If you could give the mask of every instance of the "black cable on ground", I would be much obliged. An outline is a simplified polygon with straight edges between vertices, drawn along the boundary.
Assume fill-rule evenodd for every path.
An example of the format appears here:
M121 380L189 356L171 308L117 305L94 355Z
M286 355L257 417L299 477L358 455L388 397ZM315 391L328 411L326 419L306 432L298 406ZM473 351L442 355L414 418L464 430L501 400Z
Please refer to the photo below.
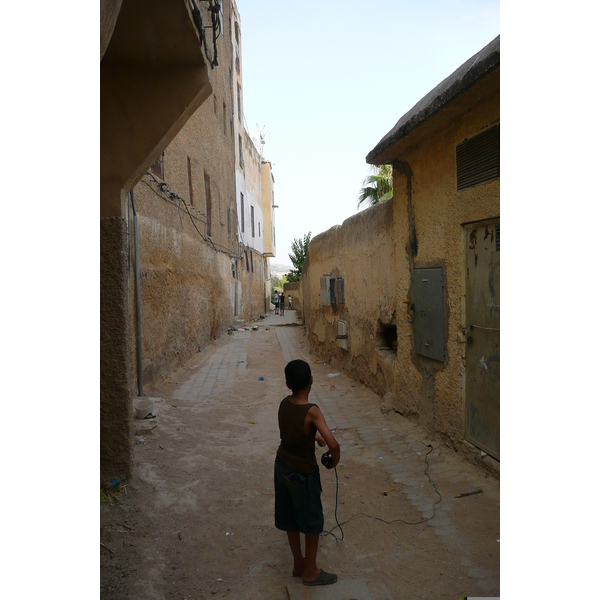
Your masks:
M324 537L327 535L332 535L336 540L341 541L344 539L344 533L340 524L337 517L338 500L339 486L339 481L336 467L334 467L336 478L336 498L335 509L334 514L337 525L328 532L320 536ZM339 528L341 533L341 538L339 538L332 533L336 528Z
M336 468L336 499L335 514L336 526L327 532L320 535L325 538L327 535L331 535L338 541L342 541L344 538L344 534L341 526L346 524L356 517L363 516L382 522L388 525L399 522L409 525L417 525L425 523L433 519L435 515L435 507L442 501L442 496L437 489L436 485L428 474L429 464L427 457L433 450L433 446L430 444L423 444L426 446L430 448L430 449L425 456L425 461L427 465L424 473L428 477L430 485L432 485L436 493L439 497L439 500L432 505L433 513L431 517L415 522L411 522L400 519L395 519L388 521L376 516L371 515L364 513L357 513L353 515L345 521L340 524L337 518L337 512L338 496L339 482ZM333 532L338 527L342 533L342 537L338 538Z

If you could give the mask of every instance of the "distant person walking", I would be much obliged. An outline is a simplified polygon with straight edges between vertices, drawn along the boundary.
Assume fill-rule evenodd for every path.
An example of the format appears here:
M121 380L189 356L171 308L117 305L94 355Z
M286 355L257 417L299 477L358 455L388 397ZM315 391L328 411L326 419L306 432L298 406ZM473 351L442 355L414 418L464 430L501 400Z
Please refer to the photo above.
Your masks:
M283 317L285 309L285 296L283 292L280 295L280 303L279 301L280 307L280 313Z
M275 314L279 314L279 297L277 291L275 291L274 298Z
M292 307L292 299L291 295L288 295L288 307L291 311Z

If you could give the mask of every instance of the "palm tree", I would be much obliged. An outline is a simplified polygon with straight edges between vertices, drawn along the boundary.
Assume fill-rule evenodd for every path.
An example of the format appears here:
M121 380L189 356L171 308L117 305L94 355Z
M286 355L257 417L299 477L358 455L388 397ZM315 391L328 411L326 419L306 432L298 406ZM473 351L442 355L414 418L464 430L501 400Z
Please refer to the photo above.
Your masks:
M365 201L367 201L371 207L381 201L392 198L393 192L393 177L392 179L393 169L391 164L384 164L377 167L372 167L374 174L368 176L364 179L363 186L360 191L358 199L357 208Z

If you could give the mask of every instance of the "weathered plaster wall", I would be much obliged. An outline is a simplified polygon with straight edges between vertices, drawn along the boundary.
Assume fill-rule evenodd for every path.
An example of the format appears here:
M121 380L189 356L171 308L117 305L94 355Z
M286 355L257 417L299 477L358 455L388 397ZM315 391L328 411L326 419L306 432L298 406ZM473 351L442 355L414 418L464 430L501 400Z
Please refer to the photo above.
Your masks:
M161 199L149 191L134 198L138 215L142 335L143 381L147 384L179 365L219 336L233 321L234 280L231 274L230 259L226 253L216 251L204 241L191 224L189 216L176 206ZM130 297L133 303L133 288Z
M129 293L129 249L127 211L127 194L194 112L211 93L211 82L203 52L198 46L198 34L187 7L182 3L145 3L141 1L102 0L100 4L101 48L100 222L101 290L100 329L101 333L100 355L101 479L129 476L131 471L131 430L132 396L134 387L133 350L130 334L132 316Z
M303 313L312 349L353 375L382 396L389 392L394 408L454 440L464 439L465 346L464 329L465 249L464 224L500 216L500 182L496 179L459 192L456 188L456 145L500 121L499 95L500 75L497 69L460 96L448 107L436 113L397 144L394 168L394 199L368 209L312 239L299 286ZM445 323L446 362L435 361L416 354L413 349L411 272L413 268L443 268L445 282ZM326 274L345 276L346 304L339 306L321 306L319 277ZM335 343L337 318L348 321L348 351L341 350ZM393 339L390 333L395 324L396 331L395 351L380 349Z
M126 477L130 475L132 446L131 427L132 408L130 400L133 389L132 368L129 324L126 311L122 309L128 305L127 239L127 222L119 217L107 217L100 220L100 271L101 283L100 374L100 433L101 455L101 478L105 480L115 476Z
M219 39L219 67L211 72L212 95L192 116L163 154L163 176L148 172L134 189L134 202L138 217L142 332L143 382L147 384L180 365L235 323L235 319L248 320L264 315L264 258L256 252L245 252L240 243L236 222L235 146L236 138L231 126L234 103L230 90L228 65L232 64L231 32L226 31ZM132 210L130 206L129 266L131 327L130 344L134 358L136 344L135 329L134 260ZM224 2L225 23L229 23L229 2ZM260 192L260 164L254 165Z
M300 282L289 282L284 284L283 288L284 290L286 301L286 308L289 306L288 301L288 296L292 296L292 306L293 310L300 309L301 304L300 299Z
M257 319L268 312L269 308L269 298L266 294L266 290L264 272L264 259L262 255L248 249L248 261L250 269L246 270L245 258L241 261L244 265L244 269L240 271L240 280L242 283L243 292L242 299L242 313L246 320Z
M497 179L457 193L456 186L456 145L499 121L499 71L462 95L458 105L439 113L423 125L423 130L409 135L398 156L394 171L394 230L396 258L396 293L398 312L398 370L394 395L395 407L403 413L417 415L424 424L455 439L464 438L464 323L465 248L463 223L500 216L500 183ZM442 363L415 354L412 349L411 298L411 269L436 267L443 268L445 279L446 346L447 360ZM410 191L407 186L407 172L410 180Z
M393 205L390 200L365 210L311 240L302 275L302 296L303 312L311 346L319 355L331 360L333 365L350 373L382 396L394 386L396 357L394 351L383 349L384 343L378 333L378 326L385 324L392 326L396 319L394 299L395 289L394 274L395 270L392 232L393 218ZM326 274L345 278L345 303L328 306L321 306L320 277ZM336 342L338 318L348 322L348 351L341 349Z

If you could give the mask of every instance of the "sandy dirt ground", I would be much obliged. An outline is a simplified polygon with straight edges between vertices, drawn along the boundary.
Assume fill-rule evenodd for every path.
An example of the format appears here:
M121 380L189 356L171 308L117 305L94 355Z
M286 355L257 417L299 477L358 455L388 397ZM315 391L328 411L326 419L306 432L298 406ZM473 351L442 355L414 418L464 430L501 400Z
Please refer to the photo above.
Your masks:
M268 327L262 322L258 329L223 336L146 394L157 399L157 418L133 422L137 432L133 476L122 484L117 501L100 503L101 544L101 599L288 599L288 586L301 585L292 575L292 559L285 534L274 527L273 463L278 443L277 408L286 391L283 372L288 352L307 360L313 369L315 395L327 416L328 403L349 419L334 432L341 445L337 518L342 525L343 541L339 527L321 539L318 558L320 566L344 579L364 579L375 598L452 598L500 595L499 481L465 461L441 440L435 439L392 411L381 411L382 399L342 373L331 379L332 369L309 353L303 327ZM422 451L414 453L417 469L408 485L401 476L391 476L389 464L402 461L405 437L394 437L396 431L410 431L413 441L423 440ZM336 473L321 468L326 532L335 526ZM390 433L386 438L366 438L362 429L367 421L373 430ZM291 347L284 351L276 330L284 330ZM429 513L432 521L414 525L392 520L419 522ZM418 504L420 493L435 509ZM482 492L461 498L455 497L477 489Z

